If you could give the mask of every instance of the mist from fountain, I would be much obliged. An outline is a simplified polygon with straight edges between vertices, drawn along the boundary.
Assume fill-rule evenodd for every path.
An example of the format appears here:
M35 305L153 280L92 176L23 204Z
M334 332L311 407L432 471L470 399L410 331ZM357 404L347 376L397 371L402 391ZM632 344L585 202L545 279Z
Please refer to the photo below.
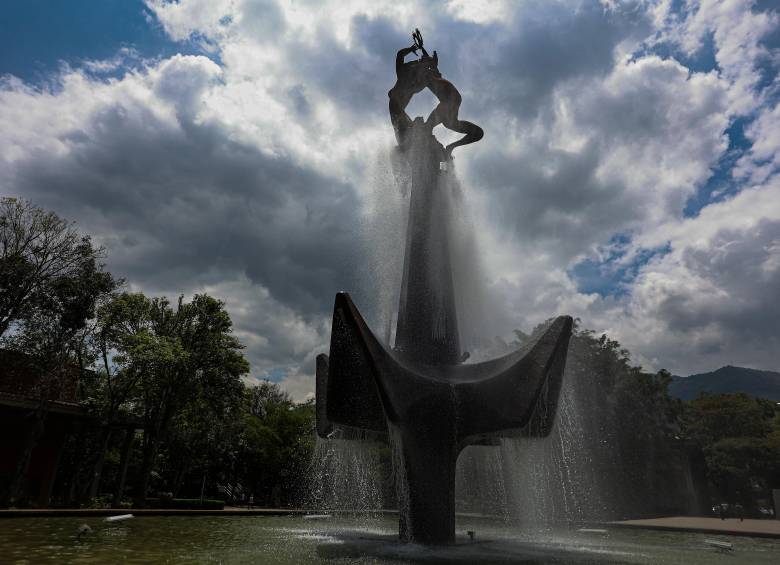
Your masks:
M374 442L362 441L347 441L317 438L311 465L309 469L303 500L305 506L326 511L334 511L361 514L365 519L378 518L385 505L382 485L385 481L383 475L384 467L381 460L381 446Z
M581 357L576 352L576 340L572 340L555 426L548 438L503 438L498 446L468 446L458 458L456 482L456 505L458 512L493 516L524 528L552 527L561 523L578 523L599 514L605 506L594 468L590 463L575 374L584 370ZM410 201L411 175L407 165L393 147L378 154L368 174L372 190L367 191L361 225L361 233L370 268L361 273L362 296L370 296L373 303L365 304L368 321L378 337L388 346L394 344ZM438 218L446 223L462 349L472 353L471 362L494 357L517 348L517 343L509 345L490 333L490 322L497 308L491 302L481 264L476 227L467 204L468 196L462 188L453 167L448 173L442 190L437 194ZM379 508L393 507L397 499L383 494L383 481L387 480L388 471L383 469L394 462L382 461L376 443L319 439L311 484L321 508L347 509L371 515ZM403 488L403 481L396 481L396 488Z

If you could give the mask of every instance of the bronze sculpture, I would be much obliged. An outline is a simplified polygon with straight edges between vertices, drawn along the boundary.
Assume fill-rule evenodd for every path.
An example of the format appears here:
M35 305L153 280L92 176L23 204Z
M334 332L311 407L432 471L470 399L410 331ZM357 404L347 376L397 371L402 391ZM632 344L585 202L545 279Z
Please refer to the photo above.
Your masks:
M439 123L453 131L465 134L463 138L446 146L445 153L448 160L456 147L476 142L483 138L484 131L474 123L459 119L459 110L462 100L460 93L454 85L443 77L438 68L438 55L436 51L431 57L424 48L422 36L419 31L415 29L413 45L397 51L395 67L397 79L395 84L389 92L389 111L399 145L405 146L404 137L411 127L412 122L405 110L414 95L427 88L437 97L439 103L426 120L425 125L431 132ZM421 58L415 61L405 62L405 57L412 52L416 54L418 50L422 52Z

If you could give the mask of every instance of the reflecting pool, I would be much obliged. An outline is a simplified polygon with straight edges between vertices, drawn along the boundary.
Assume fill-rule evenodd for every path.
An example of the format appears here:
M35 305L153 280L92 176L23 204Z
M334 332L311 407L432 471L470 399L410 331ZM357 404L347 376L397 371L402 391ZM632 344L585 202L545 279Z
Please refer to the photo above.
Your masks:
M780 540L641 530L615 530L590 532L514 529L499 523L475 519L458 519L458 545L445 548L432 548L397 543L397 517L304 519L300 516L228 516L222 517L139 517L116 523L106 523L103 518L13 518L0 520L0 563L32 564L43 563L164 563L168 564L201 563L227 564L260 563L287 564L324 563L343 564L359 563L382 564L423 563L547 563L570 564L622 563L631 564L776 564L780 562ZM722 540L733 544L733 551L723 552L708 544L704 540ZM79 540L78 530L83 523L89 525L93 531ZM468 530L474 533L473 542L467 534Z

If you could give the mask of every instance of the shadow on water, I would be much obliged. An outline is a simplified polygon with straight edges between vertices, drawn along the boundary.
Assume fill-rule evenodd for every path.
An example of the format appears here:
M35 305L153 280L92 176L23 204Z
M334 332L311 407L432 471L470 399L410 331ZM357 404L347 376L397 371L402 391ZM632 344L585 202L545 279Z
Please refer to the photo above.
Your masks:
M406 563L428 563L533 564L561 564L582 565L631 563L621 558L604 552L586 552L558 547L548 547L532 543L501 541L458 541L454 546L432 547L399 543L395 536L342 538L336 543L325 543L317 546L317 556L322 560L367 559Z

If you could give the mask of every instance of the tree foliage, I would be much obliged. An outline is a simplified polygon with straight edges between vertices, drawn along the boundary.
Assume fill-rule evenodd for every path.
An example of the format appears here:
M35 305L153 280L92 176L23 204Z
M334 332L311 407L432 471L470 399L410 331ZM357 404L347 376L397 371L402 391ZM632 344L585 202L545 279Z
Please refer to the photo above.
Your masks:
M663 511L685 511L684 476L688 463L684 446L679 440L679 420L683 403L669 395L668 388L672 376L666 371L647 372L631 363L630 353L615 340L580 327L577 321L571 343L567 368L572 398L578 417L576 433L581 442L574 447L590 486L589 510L583 510L585 519L598 519L651 514Z
M55 312L62 327L72 330L80 328L91 315L95 297L113 279L98 265L103 250L92 246L89 236L80 236L75 227L51 212L41 209L26 201L13 198L1 198L0 203L0 337L4 336L13 325L32 319L38 320Z
M94 318L96 305L114 291L118 284L99 262L103 250L92 246L89 237L79 235L74 227L55 215L18 199L4 198L0 200L0 347L15 352L23 360L32 381L25 387L26 395L37 399L37 407L33 415L33 424L27 432L22 452L4 498L17 499L33 450L44 431L50 400L58 399L76 371L85 366L85 344L89 321Z
M780 413L775 402L738 393L734 394L702 395L688 404L684 419L684 434L703 454L706 463L707 475L718 502L740 503L747 508L755 507L757 499L768 498L768 489L780 485Z

